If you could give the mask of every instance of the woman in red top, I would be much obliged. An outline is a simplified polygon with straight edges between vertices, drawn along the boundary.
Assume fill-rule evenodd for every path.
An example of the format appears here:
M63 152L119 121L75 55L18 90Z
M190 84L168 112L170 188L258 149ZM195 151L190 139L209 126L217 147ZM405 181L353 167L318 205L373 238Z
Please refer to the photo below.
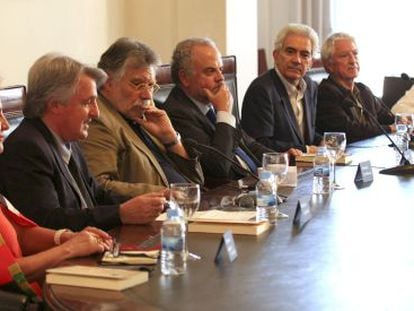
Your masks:
M42 275L47 268L55 266L67 259L75 257L86 256L98 252L102 252L109 249L112 244L112 239L108 234L101 230L91 227L86 228L80 232L76 233L65 229L55 231L47 228L40 227L22 215L0 194L0 287L17 287L26 294L33 297L41 297L40 287L33 281ZM1 100L0 102L0 153L3 153L3 132L9 128L8 122L3 114Z

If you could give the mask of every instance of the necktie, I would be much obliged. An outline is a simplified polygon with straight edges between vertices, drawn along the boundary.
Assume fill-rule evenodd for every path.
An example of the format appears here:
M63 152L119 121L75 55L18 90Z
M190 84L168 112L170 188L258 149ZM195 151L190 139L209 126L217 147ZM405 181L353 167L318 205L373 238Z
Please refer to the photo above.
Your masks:
M235 153L239 159L241 159L248 167L252 172L256 172L257 168L256 164L254 162L251 158L242 148L238 147L237 147L235 151ZM212 124L216 124L216 114L213 108L210 108L207 113L206 115Z
M210 108L207 113L206 115L208 119L209 119L212 124L216 124L216 114L213 108Z
M166 156L158 147L151 138L140 126L136 124L130 123L133 130L142 140L155 157L160 165L168 181L168 183L172 183L187 182L184 176L171 164L169 160Z
M71 155L70 160L68 166L70 172L77 185L79 190L82 197L83 203L87 206L82 206L82 208L93 208L94 206L93 202L91 198L84 182L80 173L77 165L75 161Z

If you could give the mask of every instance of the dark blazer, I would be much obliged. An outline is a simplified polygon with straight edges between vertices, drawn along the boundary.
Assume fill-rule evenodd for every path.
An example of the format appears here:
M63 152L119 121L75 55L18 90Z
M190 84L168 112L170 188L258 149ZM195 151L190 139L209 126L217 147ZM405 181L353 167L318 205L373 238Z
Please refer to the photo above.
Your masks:
M225 123L218 123L214 126L208 119L185 93L177 86L173 88L166 101L161 107L166 110L176 130L180 132L183 137L193 139L199 143L211 146L219 150L228 157L234 159L234 151L239 145L256 163L256 165L261 166L262 153L272 151L260 144L250 137L240 129L231 126ZM206 178L221 179L237 179L246 175L229 162L223 159L223 157L214 152L199 149L203 152L200 158L204 174Z
M80 198L76 191L66 165L58 152L56 142L50 131L40 119L24 119L17 129L10 134L6 140L4 153L0 155L0 187L1 191L21 213L43 226L56 229L61 228L69 228L73 230L80 230L89 225L96 226L106 230L121 224L119 213L119 205L115 205L107 194L97 188L94 180L89 173L85 162L77 143L72 143L72 155L78 166L89 193L96 207L92 209L81 209Z
M243 102L241 126L248 134L259 142L268 147L277 151L286 151L291 148L295 148L306 152L306 145L318 145L321 140L321 136L315 132L316 109L317 89L317 84L308 77L304 77L307 87L304 96L304 122L305 126L304 137L301 134L285 87L274 69L267 70L267 72L253 80L246 92Z
M341 86L334 81L332 77L328 77L328 79L324 79L319 86L318 97L318 105L316 125L320 132L336 131L345 132L347 137L347 142L351 142L360 140L382 134L381 129L366 112L367 111L379 121L385 131L389 132L390 130L388 126L394 122L394 116L379 98L375 97L369 88L365 85L361 83L355 83L356 92L359 92L360 101L365 112L361 119L361 110L357 107L351 91Z

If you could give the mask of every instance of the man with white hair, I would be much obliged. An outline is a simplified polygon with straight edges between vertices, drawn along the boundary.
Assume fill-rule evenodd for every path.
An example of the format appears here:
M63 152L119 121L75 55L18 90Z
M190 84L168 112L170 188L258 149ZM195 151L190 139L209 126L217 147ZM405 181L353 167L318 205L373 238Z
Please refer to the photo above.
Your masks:
M321 132L345 132L349 143L382 134L383 132L378 124L381 124L384 131L391 132L395 130L393 123L395 119L393 115L380 99L375 96L367 86L362 83L355 82L360 70L357 45L354 38L348 34L344 33L334 33L326 39L322 47L322 59L325 69L329 73L329 77L320 83L318 91L318 105L316 127Z
M273 55L275 66L254 80L250 85L244 97L241 123L244 130L259 142L276 151L288 151L291 156L297 156L304 152L314 152L322 137L316 133L315 129L317 86L315 82L306 76L307 71L311 68L313 56L318 47L318 37L314 30L308 26L300 24L288 24L277 34Z

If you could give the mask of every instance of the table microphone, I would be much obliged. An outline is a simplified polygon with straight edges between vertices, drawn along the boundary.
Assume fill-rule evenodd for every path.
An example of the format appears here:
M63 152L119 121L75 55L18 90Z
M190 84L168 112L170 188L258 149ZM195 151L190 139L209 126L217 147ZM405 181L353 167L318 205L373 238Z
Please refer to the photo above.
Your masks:
M387 138L391 143L391 144L397 151L401 156L401 158L400 165L388 169L384 169L379 172L379 173L383 174L392 175L414 175L414 165L411 164L407 159L404 154L400 149L395 143L390 136L384 129L375 116L370 112L366 109L363 109L363 110L382 132ZM352 102L351 106L361 108Z
M202 144L192 139L186 139L185 138L184 143L189 145L195 149L197 150L202 149L214 152L231 163L236 167L242 172L252 177L256 180L259 180L258 176L249 170L243 167L236 161L232 159L225 154L219 150L211 146L204 144Z

